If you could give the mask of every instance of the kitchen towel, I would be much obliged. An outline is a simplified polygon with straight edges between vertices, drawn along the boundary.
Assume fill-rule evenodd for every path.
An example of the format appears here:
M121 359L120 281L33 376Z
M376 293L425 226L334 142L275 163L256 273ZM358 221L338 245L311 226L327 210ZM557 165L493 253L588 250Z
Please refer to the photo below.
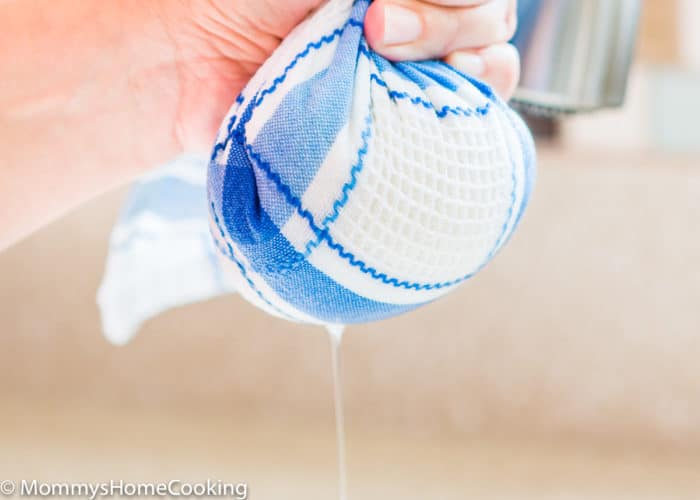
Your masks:
M125 343L146 319L172 307L236 291L267 312L289 320L320 324L346 324L377 320L408 311L447 293L482 269L508 240L519 222L532 191L535 174L535 155L531 135L519 117L486 85L438 61L392 63L371 50L363 35L363 21L369 0L331 0L291 33L258 71L234 103L222 125L208 163L208 178L205 185L206 159L185 157L148 176L137 185L112 236L106 274L98 297L106 335L116 343Z
M232 107L220 131L209 166L208 191L211 230L217 246L229 262L225 269L242 296L269 313L294 321L324 324L346 324L377 320L410 310L449 292L484 267L509 238L521 218L532 189L535 171L533 141L523 122L489 87L439 61L392 63L371 50L363 35L363 22L369 0L331 0L291 33L251 80Z

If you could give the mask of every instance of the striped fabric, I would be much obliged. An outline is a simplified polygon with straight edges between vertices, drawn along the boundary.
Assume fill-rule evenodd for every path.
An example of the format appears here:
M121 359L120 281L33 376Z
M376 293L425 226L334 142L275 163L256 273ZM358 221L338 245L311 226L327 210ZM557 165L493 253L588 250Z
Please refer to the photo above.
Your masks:
M524 124L488 87L441 62L392 63L370 50L363 36L363 20L369 0L331 0L288 37L238 97L222 126L209 164L207 185L210 230L225 262L225 271L243 297L270 313L294 321L324 324L345 324L377 320L408 311L444 295L484 267L510 237L522 216L533 186L535 172L533 140Z
M183 156L145 176L138 181L130 193L117 223L112 232L104 276L96 298L101 314L103 331L108 340L116 344L124 344L132 338L145 321L172 308L234 292L235 288L226 279L221 267L221 261L208 231L208 215L205 184L207 160L206 156Z

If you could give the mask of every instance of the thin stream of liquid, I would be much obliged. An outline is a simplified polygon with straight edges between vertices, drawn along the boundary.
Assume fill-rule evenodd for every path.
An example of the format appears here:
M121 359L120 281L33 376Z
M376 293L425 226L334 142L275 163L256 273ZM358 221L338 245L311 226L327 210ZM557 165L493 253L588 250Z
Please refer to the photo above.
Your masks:
M338 477L339 500L347 500L346 446L345 435L343 397L340 358L340 351L344 329L344 325L329 325L327 327L331 348L334 394L334 403L336 426Z

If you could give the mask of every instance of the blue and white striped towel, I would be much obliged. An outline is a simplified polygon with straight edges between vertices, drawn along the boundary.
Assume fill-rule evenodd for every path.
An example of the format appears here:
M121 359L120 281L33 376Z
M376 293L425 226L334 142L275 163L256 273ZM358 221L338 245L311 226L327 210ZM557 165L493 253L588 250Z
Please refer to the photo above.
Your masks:
M135 334L144 321L174 307L236 291L222 271L220 258L209 233L206 194L206 156L184 156L141 178L131 192L111 236L109 254L103 279L97 299L101 313L103 330L107 338L115 344L124 344Z
M535 171L533 140L524 124L488 87L441 62L392 63L370 50L363 35L363 20L370 0L330 0L290 35L251 80L228 113L217 139L208 169L208 212L210 231L222 257L222 287L199 287L202 298L236 288L246 299L270 313L294 321L324 324L342 324L372 321L405 312L445 294L483 268L510 237L522 215L533 186ZM213 282L209 272L199 272L191 287L198 290L197 280ZM148 315L125 312L134 325ZM122 341L132 333L124 329L111 337ZM156 288L146 286L131 293L146 295ZM115 311L107 300L102 315ZM174 305L176 296L169 299L158 303ZM188 302L184 288L179 303ZM206 258L207 249L200 249L200 259ZM175 244L167 252L180 253Z
M325 324L342 324L372 321L407 311L447 293L482 268L511 235L528 200L534 179L534 150L530 134L517 116L487 87L440 62L392 63L370 50L363 35L363 21L369 0L332 0L289 36L243 91L221 129L209 168L208 187L212 232L220 250L231 261L228 269L240 293L266 311L291 320Z

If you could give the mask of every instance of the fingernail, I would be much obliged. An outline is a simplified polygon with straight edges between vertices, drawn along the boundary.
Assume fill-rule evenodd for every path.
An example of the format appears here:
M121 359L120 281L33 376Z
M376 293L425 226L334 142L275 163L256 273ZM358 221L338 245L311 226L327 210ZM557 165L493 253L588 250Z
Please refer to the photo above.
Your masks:
M484 74L486 69L484 60L481 56L474 54L457 53L453 55L451 63L452 62L455 67L467 75L478 77Z
M383 43L386 45L394 45L410 43L420 38L423 29L421 20L416 13L408 9L395 5L390 4L385 6L384 11L384 34Z

